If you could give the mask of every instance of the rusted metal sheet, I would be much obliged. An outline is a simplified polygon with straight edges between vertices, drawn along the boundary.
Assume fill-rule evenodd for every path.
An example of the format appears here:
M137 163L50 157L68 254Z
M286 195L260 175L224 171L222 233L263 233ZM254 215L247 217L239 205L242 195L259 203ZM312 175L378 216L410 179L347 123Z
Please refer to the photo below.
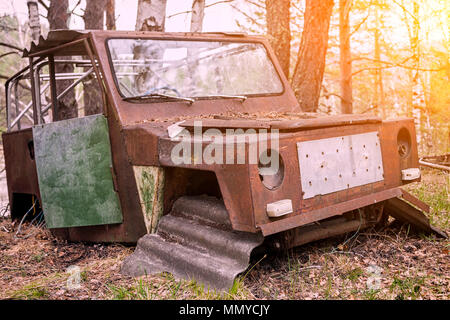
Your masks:
M384 180L383 179L383 164L379 137L377 131L372 132L322 139L299 142L297 144L299 164L301 173L301 181L304 200L319 195L323 195L364 185Z
M14 203L13 198L15 193L28 194L34 195L38 197L41 204L40 194L34 153L32 130L33 129L29 128L18 131L2 134L3 148L9 199L12 206ZM15 208L11 208L13 218L15 214Z
M94 115L86 117L71 119L33 127L33 137L35 149L35 156L45 221L48 228L59 228L121 223L122 217L117 194L114 190L111 172L111 153L107 123L104 115Z
M419 168L419 160L418 156L415 126L413 119L396 119L394 120L389 120L383 121L382 129L380 132L380 138L382 145L382 150L383 156L388 162L390 164L384 167L385 181L386 188L400 186L404 183L401 176L401 170L411 168ZM398 150L398 136L403 128L407 129L412 138L410 142L408 156L400 156ZM421 181L419 179L414 181Z
M269 237L268 244L277 248L288 249L308 243L319 240L340 235L351 232L358 232L363 230L368 227L381 226L385 226L385 217L383 213L384 201L371 205L351 211L347 212L342 215L319 221L303 226L291 229L287 231Z
M430 233L434 234L439 237L443 238L447 238L447 234L443 231L438 228L431 226L429 220L422 212L406 202L399 198L393 198L386 201L385 208L388 214L400 221L404 223L410 224L412 227L429 234Z
M246 129L250 128L261 129L270 129L270 124L266 122L261 121L247 120L234 120L206 119L199 119L195 120L186 120L179 124L182 128L183 127L193 128L196 124L200 122L202 127L207 128L216 128L220 129L225 128L239 128Z
M303 213L299 215L294 216L280 220L264 225L259 226L264 236L270 235L276 233L298 227L303 225L335 216L340 215L346 212L367 206L376 203L400 196L402 193L400 188L394 188L375 193L370 195L364 196L328 207Z
M230 229L230 222L225 208L221 202L216 199L207 197L196 197L192 198L182 197L175 202L171 213L163 217L159 224L157 234L148 234L139 240L135 252L126 258L121 268L121 272L127 275L136 276L147 274L155 274L163 272L170 272L176 277L200 282L211 288L228 291L233 284L235 277L247 268L251 251L263 242L261 234L234 232Z
M284 219L299 215L309 215L309 212L375 193L383 190L402 185L400 172L392 173L391 166L398 168L404 167L404 160L398 157L396 140L392 146L381 139L381 153L383 157L383 164L379 171L384 171L384 175L381 181L351 188L325 195L321 195L310 199L303 198L303 190L298 184L301 176L296 147L296 143L306 141L312 141L317 139L378 132L382 135L387 135L386 130L390 130L390 134L396 138L396 134L403 126L410 126L411 121L407 120L388 124L387 128L380 124L370 124L346 126L341 126L338 133L334 127L287 133L280 133L280 153L285 162L285 169L284 179L280 187L270 191L263 185L260 179L257 165L243 165L242 172L248 170L248 174L234 174L238 169L238 165L220 165L190 164L182 166L199 170L210 170L215 172L218 177L225 203L235 224L232 226L238 230L256 232L258 226L275 222L266 215L266 204L283 199L292 199L293 213L288 215ZM171 161L170 152L176 142L161 137L160 150L160 164L170 166L175 166ZM251 193L251 197L244 196L238 197L233 196L233 191L237 188L246 193ZM253 217L244 218L248 212L253 212ZM409 159L406 165L413 164ZM252 204L247 203L251 198ZM415 151L411 151L412 158Z
M134 165L139 166L160 166L158 150L158 143L159 137L164 135L166 131L166 126L160 125L161 126L142 124L140 125L128 126L123 130L124 140L129 161Z
M190 119L178 124L183 127L194 127L196 121L201 121L202 127L209 128L244 128L267 129L290 130L303 130L328 127L336 127L348 125L353 125L368 124L381 123L381 119L375 116L349 115L343 115L333 116L323 115L319 117L295 120L260 119L262 120L241 119L230 117L227 119ZM275 116L273 112L271 116Z
M285 163L284 168L285 171L283 183L277 188L273 190L267 189L261 182L258 172L257 166L250 166L250 176L253 205L256 224L259 225L268 224L277 220L267 218L265 204L282 199L291 199L293 206L293 213L285 216L285 219L298 215L307 215L309 211L315 210L331 206L363 196L386 189L385 182L391 177L385 176L385 180L367 185L347 189L329 194L317 196L309 199L304 199L303 192L300 182L301 176L296 144L299 142L316 140L323 138L329 138L338 136L358 134L381 130L381 126L374 124L366 125L344 126L337 133L335 128L323 128L312 130L288 133L280 133L280 153ZM384 164L390 162L388 154L382 151Z
M430 206L427 204L421 201L417 198L408 192L406 190L402 189L402 198L406 201L412 204L420 209L426 213L430 213Z
M46 50L53 49L56 47L64 45L77 39L81 37L85 37L89 31L67 30L55 30L48 33L47 37L40 36L37 44L32 41L30 48L23 51L23 57L28 57L39 53L43 55L42 52L45 52ZM77 48L82 50L77 50L76 46L72 46L71 48L67 48L64 53L67 55L73 54L74 55L80 54L80 52L83 52L83 47L82 45Z
M276 247L287 249L303 245L312 242L344 234L349 232L353 232L358 230L362 230L372 225L364 219L361 220L357 219L348 220L344 218L337 218L331 220L296 228L285 232L289 235L282 234L289 239L283 239L284 241L275 242Z
M336 127L348 125L368 124L381 123L381 118L375 116L369 115L337 115L335 116L324 116L314 119L295 120L273 121L271 123L271 128L274 129L286 130L303 129L308 129L328 127Z
M123 147L124 141L124 133L120 124L114 117L111 104L107 104L105 111L109 116L107 117L111 144L111 151L113 166L113 171L115 175L117 183L117 189L123 216L123 223L111 225L71 228L69 230L69 239L75 241L108 242L115 242L136 243L138 239L147 233L143 215L141 210L139 197L134 173L125 148Z

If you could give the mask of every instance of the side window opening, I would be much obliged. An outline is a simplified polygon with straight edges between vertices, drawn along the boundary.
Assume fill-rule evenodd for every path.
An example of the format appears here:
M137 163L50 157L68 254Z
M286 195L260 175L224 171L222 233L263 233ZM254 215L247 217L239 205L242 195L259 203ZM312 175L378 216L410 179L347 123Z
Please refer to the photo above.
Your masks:
M51 108L46 115L48 118L47 122L82 117L102 113L102 94L91 63L86 57L80 56L75 56L71 57L55 57L55 75L56 95L58 98L57 108ZM52 85L50 79L50 72L41 76L42 81L48 81ZM49 89L45 97L47 101L46 107L48 108L51 98Z
M8 131L14 131L26 129L32 127L35 122L44 124L56 121L92 115L102 113L103 103L102 93L90 60L83 56L59 56L54 58L55 72L55 77L53 81L49 66L50 62L46 59L36 64L34 71L35 92L37 93L37 114L34 113L31 90L31 80L29 68L24 69L22 73L9 81L7 93ZM57 109L52 106L52 85L56 87L56 94L58 98Z

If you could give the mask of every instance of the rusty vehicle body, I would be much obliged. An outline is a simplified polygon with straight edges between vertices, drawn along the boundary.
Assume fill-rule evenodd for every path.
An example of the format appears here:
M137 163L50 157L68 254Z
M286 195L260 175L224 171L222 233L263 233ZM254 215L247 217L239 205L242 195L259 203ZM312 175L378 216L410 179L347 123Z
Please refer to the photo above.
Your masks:
M59 237L73 241L138 243L136 252L125 261L122 272L134 275L159 271L168 271L185 278L193 277L219 289L229 288L235 276L247 268L251 250L267 240L276 248L289 248L320 239L383 223L389 215L409 223L423 231L445 236L441 231L431 227L423 212L429 212L428 206L400 188L405 184L420 180L419 164L413 119L384 120L370 115L349 115L329 116L302 112L293 92L266 40L262 37L222 33L177 33L102 31L66 31L50 31L48 36L24 51L24 57L29 57L30 65L7 81L8 132L3 134L3 139L8 187L12 218L22 217L36 198L43 210L49 228ZM205 42L256 44L263 47L282 86L282 91L268 94L248 94L245 98L221 95L182 100L168 96L164 99L126 99L119 85L108 44L111 39ZM119 208L118 219L82 223L50 222L54 201L64 201L76 196L77 210L83 212L89 204L76 191L76 183L69 186L72 191L55 200L48 192L44 196L42 171L51 169L37 162L39 155L47 151L37 149L40 130L61 122L57 132L64 132L73 119L57 121L59 99L65 92L57 92L56 83L62 79L55 71L55 65L67 57L82 56L85 60L72 63L89 69L89 76L97 81L101 92L103 110L100 116L106 119L111 161L110 177ZM275 185L266 185L258 163L173 163L172 150L180 142L169 134L172 127L194 132L199 120L203 131L213 128L223 133L230 129L277 131L282 175ZM27 107L34 121L27 127L21 119L26 112L21 112L11 94L20 79L30 79L32 86L32 101ZM356 156L360 157L352 172L341 172L340 167ZM42 107L43 85L45 79L50 90L50 103ZM269 205L279 209L280 201L288 208L278 215L268 213ZM62 177L57 184L57 191L66 187ZM70 139L61 144L61 148L71 148ZM48 69L48 75L42 80L43 65ZM43 117L51 113L53 117L45 123ZM202 141L202 151L209 143ZM246 141L246 156L250 142ZM105 207L93 206L94 211ZM82 73L77 81L87 75ZM18 111L14 115L13 104Z

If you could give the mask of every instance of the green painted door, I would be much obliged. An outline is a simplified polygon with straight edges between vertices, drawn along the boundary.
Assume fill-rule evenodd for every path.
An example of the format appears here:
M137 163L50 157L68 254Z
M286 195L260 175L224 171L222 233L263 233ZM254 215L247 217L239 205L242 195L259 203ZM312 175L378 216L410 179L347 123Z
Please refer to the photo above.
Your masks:
M118 196L114 190L111 170L112 164L108 127L106 119L103 115L94 115L81 118L65 120L33 127L33 133L35 156L39 185L46 224L48 228L56 228L114 224L123 222Z

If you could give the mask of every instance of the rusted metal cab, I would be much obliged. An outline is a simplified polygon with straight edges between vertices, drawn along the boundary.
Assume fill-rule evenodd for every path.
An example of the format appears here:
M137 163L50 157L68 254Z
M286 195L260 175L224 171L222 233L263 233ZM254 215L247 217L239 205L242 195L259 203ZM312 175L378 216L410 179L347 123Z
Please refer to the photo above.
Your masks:
M222 33L170 33L103 31L51 31L47 37L24 52L31 65L6 81L8 132L3 134L7 178L12 217L21 217L35 203L43 210L47 225L57 236L76 241L135 242L144 235L160 235L163 242L191 243L193 249L203 241L192 233L213 234L207 243L213 243L224 229L234 236L220 249L225 251L236 242L245 256L265 239L272 239L277 247L290 247L329 236L381 223L388 214L411 221L424 230L429 228L428 221L416 208L427 211L429 207L401 189L402 184L420 180L415 127L412 119L382 120L376 116L362 115L328 116L303 112L267 41L261 37ZM75 90L86 79L94 79L102 107L101 113L70 119L59 120L61 100L70 90ZM31 101L23 108L17 97L18 82L25 79L31 82ZM80 72L56 73L58 63L74 65ZM230 285L228 281L216 283L218 287ZM64 89L57 83L70 81ZM206 229L200 229L195 223L204 223ZM174 230L188 224L183 232ZM25 114L33 121L26 123ZM136 266L131 273L139 274Z

